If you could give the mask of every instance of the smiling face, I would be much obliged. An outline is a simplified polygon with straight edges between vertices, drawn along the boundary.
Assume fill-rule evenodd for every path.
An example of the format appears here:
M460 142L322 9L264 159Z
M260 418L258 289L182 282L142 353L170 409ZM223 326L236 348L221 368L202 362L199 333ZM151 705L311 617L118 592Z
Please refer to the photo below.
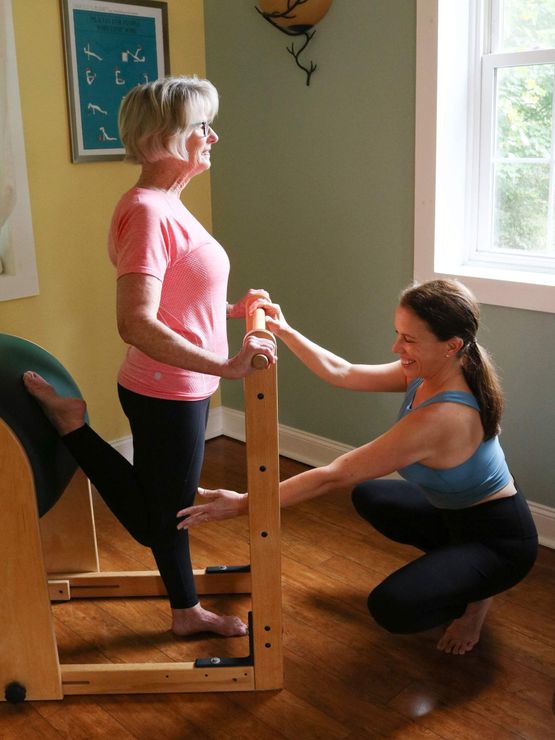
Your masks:
M209 169L211 165L211 147L218 141L218 137L212 127L208 125L208 130L206 135L204 135L203 126L199 123L193 130L187 139L186 143L186 147L188 155L188 164L192 171L192 175L197 175Z
M395 330L397 337L391 350L398 355L408 383L418 377L429 378L434 378L440 375L453 361L462 345L462 341L455 337L446 341L440 341L430 329L426 322L421 319L409 308L402 306L398 306L395 316Z

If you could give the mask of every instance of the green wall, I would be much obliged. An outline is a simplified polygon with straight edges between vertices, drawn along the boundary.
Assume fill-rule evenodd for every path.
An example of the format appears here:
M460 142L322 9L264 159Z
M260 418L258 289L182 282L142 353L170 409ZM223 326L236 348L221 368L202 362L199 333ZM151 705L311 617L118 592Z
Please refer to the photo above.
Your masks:
M489 306L483 306L481 342L490 349L501 374L506 398L506 409L502 426L502 443L513 474L529 500L555 508L554 464L555 460L555 315L551 314Z
M229 251L232 262L231 297L237 297L248 287L266 287L283 307L288 320L312 338L353 361L379 362L392 360L393 312L399 291L412 279L415 44L415 1L406 0L335 0L304 56L319 64L309 87L285 47L291 40L270 26L254 11L254 0L205 0L207 74L221 92L221 111L215 126L221 138L213 153L212 198L214 233ZM541 390L549 388L555 364L553 315L486 307L481 338L503 369L507 403L503 440L512 469L531 500L555 507L550 464L554 451L552 428L555 417L552 399L545 399ZM346 444L359 445L383 431L392 422L401 400L398 396L355 394L330 388L309 374L282 345L280 349L280 422ZM243 407L239 384L223 383L223 405L235 408ZM231 335L236 348L242 335L242 327L235 326Z

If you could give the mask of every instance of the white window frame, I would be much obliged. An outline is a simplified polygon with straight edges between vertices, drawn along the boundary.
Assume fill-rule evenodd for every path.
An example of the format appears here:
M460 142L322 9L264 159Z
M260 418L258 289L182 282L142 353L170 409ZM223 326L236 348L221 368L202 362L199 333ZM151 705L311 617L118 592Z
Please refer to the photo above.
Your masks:
M482 262L469 260L469 241L476 241L480 196L477 185L480 156L480 144L477 126L469 126L467 121L478 121L481 113L479 86L469 84L469 79L480 79L479 57L471 42L479 38L480 45L486 31L480 7L481 0L417 0L416 91L414 265L414 277L420 281L446 275L460 278L471 288L481 303L555 313L555 273L519 269L515 263L507 267L492 260ZM471 65L473 69L471 76L467 72Z

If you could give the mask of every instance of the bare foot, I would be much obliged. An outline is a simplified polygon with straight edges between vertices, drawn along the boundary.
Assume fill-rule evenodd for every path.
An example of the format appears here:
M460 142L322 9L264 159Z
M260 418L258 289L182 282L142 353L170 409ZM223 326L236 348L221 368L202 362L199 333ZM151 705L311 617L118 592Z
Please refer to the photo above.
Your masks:
M67 434L83 426L84 422L86 406L85 401L80 398L68 398L60 396L52 386L38 374L32 371L28 371L23 374L23 382L27 391L37 400L43 411L60 435Z
M201 632L213 632L227 637L236 636L245 636L248 632L248 627L238 617L218 615L203 608L198 603L196 606L186 609L172 609L172 631L179 636L186 636Z
M437 644L437 648L442 651L456 655L462 655L471 650L478 643L482 627L487 613L491 605L493 599L491 597L482 601L470 603L467 607L464 614L459 618L454 620L447 628L444 634Z

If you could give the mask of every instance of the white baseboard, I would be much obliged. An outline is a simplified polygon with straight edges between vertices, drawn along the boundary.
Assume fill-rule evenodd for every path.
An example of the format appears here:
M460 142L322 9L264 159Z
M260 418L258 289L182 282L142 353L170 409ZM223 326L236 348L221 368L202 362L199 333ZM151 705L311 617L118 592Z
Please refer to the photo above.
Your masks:
M540 544L550 548L555 549L555 509L544 505L528 501L529 506L538 532Z
M279 446L281 455L315 467L328 464L340 455L353 449L352 447L283 425L279 425ZM233 409L221 407L221 434L245 442L244 413Z
M279 430L280 454L284 456L305 464L316 467L328 464L341 455L353 449L352 447L281 424ZM230 408L220 406L210 410L206 436L207 440L222 435L245 442L244 413ZM555 509L544 505L528 501L539 535L540 544L555 550ZM130 436L112 442L113 446L128 459L132 460L132 444Z

